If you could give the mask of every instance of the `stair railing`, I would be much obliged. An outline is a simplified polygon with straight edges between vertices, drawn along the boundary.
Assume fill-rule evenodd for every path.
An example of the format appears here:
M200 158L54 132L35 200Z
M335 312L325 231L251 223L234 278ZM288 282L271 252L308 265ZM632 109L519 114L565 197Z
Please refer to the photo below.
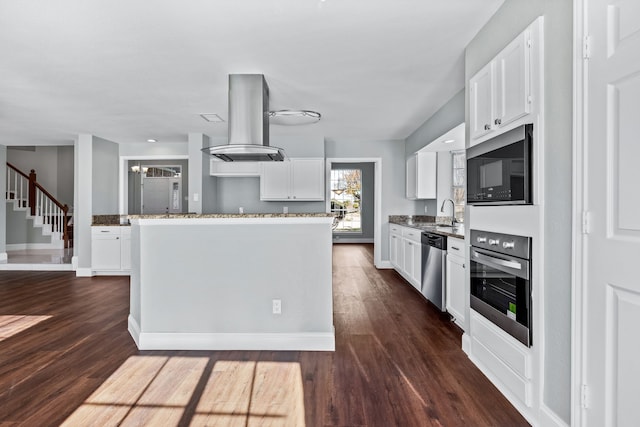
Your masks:
M37 182L35 170L32 169L28 175L21 171L13 165L7 162L7 200L16 199L20 207L24 207L30 209L30 215L36 217L41 217L44 224L50 225L53 232L59 233L63 239L65 248L69 248L69 230L67 222L67 217L69 209L67 205L60 202L54 197L43 187Z

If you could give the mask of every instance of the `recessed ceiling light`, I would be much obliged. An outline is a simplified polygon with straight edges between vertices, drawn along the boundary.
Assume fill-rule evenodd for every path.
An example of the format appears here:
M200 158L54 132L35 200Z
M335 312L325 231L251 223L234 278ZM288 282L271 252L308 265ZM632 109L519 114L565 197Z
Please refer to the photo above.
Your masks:
M155 139L147 139L147 142L154 143L158 141Z
M205 120L209 122L217 123L221 123L225 121L219 116L219 115L211 113L204 113L199 115Z
M448 144L455 142L455 140L451 139L443 141L443 143Z

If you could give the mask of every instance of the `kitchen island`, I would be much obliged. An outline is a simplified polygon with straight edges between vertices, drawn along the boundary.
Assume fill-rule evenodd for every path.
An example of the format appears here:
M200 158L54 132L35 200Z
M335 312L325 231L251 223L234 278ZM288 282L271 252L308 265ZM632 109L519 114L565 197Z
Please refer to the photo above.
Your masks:
M129 331L140 350L322 350L333 351L335 347L332 306L332 215L322 214L216 214L152 215L130 216L132 227L132 252Z

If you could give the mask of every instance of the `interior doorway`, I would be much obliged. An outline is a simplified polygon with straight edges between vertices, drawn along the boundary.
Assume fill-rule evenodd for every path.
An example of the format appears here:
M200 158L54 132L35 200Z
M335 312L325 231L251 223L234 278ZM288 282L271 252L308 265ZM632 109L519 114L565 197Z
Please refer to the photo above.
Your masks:
M327 163L327 181L326 208L327 212L333 212L336 216L333 238L334 243L374 243L374 261L377 266L381 265L380 217L381 213L381 159L375 158L328 158Z
M172 158L164 157L157 158L150 156L147 158L129 158L121 157L121 186L120 201L121 205L120 212L124 214L136 215L141 214L151 214L184 213L188 212L188 200L185 196L188 192L188 159L177 156Z
M178 213L182 212L181 198L182 190L181 167L177 165L175 166L150 166L142 168L141 209L142 214Z

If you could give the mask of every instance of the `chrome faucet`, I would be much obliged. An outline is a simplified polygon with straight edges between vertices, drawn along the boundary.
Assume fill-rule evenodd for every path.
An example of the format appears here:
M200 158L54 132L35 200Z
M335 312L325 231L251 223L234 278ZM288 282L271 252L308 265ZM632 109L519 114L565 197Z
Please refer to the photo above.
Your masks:
M442 204L441 207L440 212L443 213L445 204L447 201L451 202L452 206L452 217L451 226L452 228L455 227L456 222L455 215L455 204L453 200L451 199L445 199Z

